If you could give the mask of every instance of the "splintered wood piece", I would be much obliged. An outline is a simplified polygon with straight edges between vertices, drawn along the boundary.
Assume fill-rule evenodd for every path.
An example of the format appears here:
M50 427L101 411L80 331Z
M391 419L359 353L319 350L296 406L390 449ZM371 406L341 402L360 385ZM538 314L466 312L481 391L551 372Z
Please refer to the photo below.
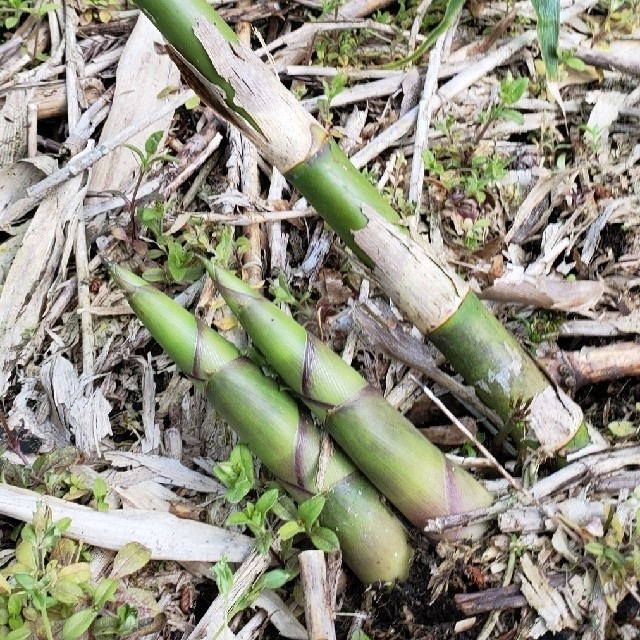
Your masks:
M299 556L300 574L305 602L305 617L309 640L335 640L336 636L333 618L333 612L330 603L326 561L323 552L318 550L302 551Z
M497 610L525 607L528 602L521 591L520 584L512 584L505 587L490 588L476 593L456 594L454 597L457 607L467 616L473 616L485 612L489 612ZM566 575L560 574L553 574L547 578L549 584L553 587L560 587L565 584L567 579Z
M578 351L559 351L554 355L538 359L539 363L546 369L550 376L560 384L574 390L578 389L588 384L636 376L640 376L640 345L634 342L622 342L600 347L586 347Z
M266 613L269 622L278 632L282 637L294 640L308 640L308 635L306 630L293 614L285 602L273 591L269 589L265 589L259 595L254 604L254 608L260 608Z
M38 326L46 300L63 257L65 241L65 233L69 227L73 227L77 211L84 195L83 176L79 175L57 188L50 197L39 206L31 222L11 267L0 295L0 394L5 394L18 362L25 359L34 328Z
M149 20L141 15L121 56L116 77L116 88L112 106L101 135L101 142L111 139L116 133L140 120L146 115L157 110L167 99L158 97L166 88L176 87L179 83L179 72L167 55L160 55L155 49L155 43L162 40L161 35ZM139 168L139 160L128 148L119 147L95 164L88 189L90 192L125 191L133 184ZM164 114L128 140L128 143L140 149L144 149L147 138L156 131L167 131L174 113L170 112Z
M64 81L53 81L44 85L36 87L32 101L38 108L37 116L39 120L48 119L61 116L66 114L67 106L67 95ZM104 92L105 90L101 82L94 78L84 78L79 81L79 99L83 101L85 108L95 103Z
M600 281L570 281L544 276L533 276L510 273L494 281L493 285L484 289L479 295L481 299L520 304L524 305L553 310L578 313L587 312L597 304L604 291L604 283Z
M550 214L550 208L541 206L549 194L562 185L566 185L568 189L573 183L578 172L574 169L569 169L556 173L549 173L541 176L520 206L514 221L504 240L507 245L511 243L519 244L525 242L527 238L543 227Z
M543 620L547 629L556 634L564 629L578 629L577 621L569 610L566 603L558 589L551 584L538 565L534 563L530 555L526 552L520 559L521 578L522 583L520 588L529 605L535 609Z
M44 388L52 408L51 415L53 423L62 435L73 434L75 438L75 445L80 452L88 457L100 456L102 452L100 443L103 438L112 434L109 413L112 407L99 388L86 393L87 382L79 376L75 366L62 355L57 354L42 366L40 373L40 380Z

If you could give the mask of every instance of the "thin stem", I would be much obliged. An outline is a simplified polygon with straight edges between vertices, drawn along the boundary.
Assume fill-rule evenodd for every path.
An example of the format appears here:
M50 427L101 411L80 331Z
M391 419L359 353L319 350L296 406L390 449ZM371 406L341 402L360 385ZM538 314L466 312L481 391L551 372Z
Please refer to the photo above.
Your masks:
M54 640L52 631L46 608L46 595L45 597L45 601L42 605L42 607L37 607L40 611L42 618L43 625L47 636L47 640Z
M455 417L436 395L414 375L409 376L421 387L423 391L436 405L456 426L478 449L494 466L498 471L518 493L522 493L529 495L522 485L513 478L490 452L467 428L459 419Z

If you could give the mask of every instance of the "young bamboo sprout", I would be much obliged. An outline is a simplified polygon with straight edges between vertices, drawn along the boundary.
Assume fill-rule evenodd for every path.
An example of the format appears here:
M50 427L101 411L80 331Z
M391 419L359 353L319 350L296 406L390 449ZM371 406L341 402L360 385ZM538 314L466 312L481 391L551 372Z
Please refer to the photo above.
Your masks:
M205 260L207 269L227 303L255 344L282 378L301 398L354 463L369 479L415 526L423 528L428 519L449 514L458 514L487 506L491 503L491 496L480 483L464 470L451 462L357 373L338 356L291 318L234 275ZM461 532L461 537L482 533L483 526Z
M160 345L184 372L201 388L220 414L254 453L279 480L294 499L301 502L318 493L325 494L326 502L320 517L321 524L333 530L338 537L345 561L363 583L388 582L406 579L412 556L405 528L380 500L379 494L339 449L334 448L327 457L322 450L321 434L306 412L300 410L296 402L240 353L234 346L171 299L122 267L109 265L111 276L125 293L133 310Z
M584 443L586 432L581 409L549 380L512 336L499 323L448 265L439 260L430 247L409 237L397 226L398 216L388 203L354 166L311 115L307 113L279 81L274 71L237 40L234 33L204 0L134 0L170 42L169 52L190 84L205 101L252 140L266 160L276 166L309 201L365 265L372 269L382 286L411 322L429 337L487 405L495 409L507 423L526 409L527 438L536 440L549 456L571 441Z

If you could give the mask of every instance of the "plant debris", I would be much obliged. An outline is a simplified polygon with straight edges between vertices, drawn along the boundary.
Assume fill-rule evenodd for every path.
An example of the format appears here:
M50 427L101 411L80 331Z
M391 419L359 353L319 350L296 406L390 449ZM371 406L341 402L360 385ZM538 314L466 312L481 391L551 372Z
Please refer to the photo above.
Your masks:
M548 461L531 445L517 451L507 435L513 430L461 383L438 352L383 294L378 284L248 140L186 90L156 28L131 4L103 0L68 0L60 5L0 0L0 359L2 474L0 489L0 599L25 588L37 604L39 591L25 577L17 587L7 579L27 569L45 585L45 576L79 571L69 602L51 607L51 633L76 638L100 618L123 637L177 638L308 636L417 640L424 638L637 638L640 562L640 399L639 372L640 185L640 24L637 1L561 3L558 77L550 79L540 58L532 3L470 2L442 33L433 31L445 15L444 3L336 2L225 3L215 8L270 65L294 96L314 115L401 216L412 242L429 238L435 259L450 263L588 418L591 446ZM455 460L483 480L497 501L485 510L430 520L424 533L411 529L416 554L410 577L403 585L362 587L334 551L322 558L303 535L289 542L273 536L286 508L260 523L272 543L268 554L252 551L255 538L224 523L252 521L249 514L273 478L257 463L239 506L229 502L212 469L229 461L237 438L140 325L104 268L101 256L126 264L217 329L252 358L258 358L196 258L202 253L233 266L351 365ZM483 521L489 531L475 544L429 542L429 536ZM422 393L424 383L497 459L502 472ZM46 626L0 605L0 628L31 632L45 639ZM42 567L23 562L30 547L42 553ZM416 55L430 33L440 36L424 55ZM301 580L293 550L304 552ZM55 544L43 543L43 531L55 532Z

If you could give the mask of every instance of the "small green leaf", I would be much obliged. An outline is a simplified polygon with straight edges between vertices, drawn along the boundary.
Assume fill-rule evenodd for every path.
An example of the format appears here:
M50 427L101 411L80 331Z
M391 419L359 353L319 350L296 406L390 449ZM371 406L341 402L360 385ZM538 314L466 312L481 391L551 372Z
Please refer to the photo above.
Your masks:
M91 571L88 563L84 562L78 562L62 567L58 572L58 579L63 579L76 584L80 584L89 580L91 576Z
M130 542L125 545L116 555L113 562L113 567L109 578L118 580L139 570L147 564L151 558L151 553L150 549L138 542Z
M214 575L218 589L220 594L230 594L233 584L233 574L225 558L224 558L214 564L211 570Z
M185 270L185 266L190 258L184 248L179 242L170 242L168 246L168 259L167 264L172 277L177 282L183 281Z
M613 421L609 423L607 427L610 432L615 436L619 438L628 437L634 435L637 431L637 427L631 422L627 420L621 420L619 421Z
M254 477L253 458L249 447L243 444L239 444L232 450L231 458L233 461L238 463L244 472L245 476L253 483Z
M502 102L507 105L512 105L522 98L528 86L528 79L525 77L520 77L514 80L509 73L509 76L501 84L499 95Z
M118 628L118 632L120 636L125 638L134 632L138 625L138 610L134 607L127 603L119 606L117 610L117 614L119 623Z
M6 18L4 23L7 30L11 30L12 29L18 24L19 20L20 19L16 16L11 16Z
M112 602L116 599L114 597L119 585L118 581L110 578L106 578L101 580L94 592L93 597L94 607L99 611L103 609L107 602Z
M60 534L66 532L70 526L72 522L71 518L66 517L68 518L63 518L56 523L55 525L57 529Z
M296 520L298 516L295 504L287 495L282 494L276 503L272 508L272 513L281 520L285 521Z
M252 489L254 482L253 461L251 453L246 445L240 444L235 446L231 452L229 460L216 465L213 470L215 474L227 488L226 499L234 504L238 502Z
M20 537L26 542L33 545L37 542L36 534L31 524L25 524L20 533Z
M193 110L200 104L200 100L198 96L197 95L190 98L185 102L185 108L188 110Z
M276 589L282 587L285 583L291 579L291 574L289 571L281 569L275 569L267 572L259 579L258 584L261 589Z
M17 618L20 614L25 602L27 598L26 594L22 593L13 593L8 597L7 602L7 608L9 615L13 618Z
M586 71L587 66L584 62L575 56L570 55L562 59L565 65L577 71Z
M158 206L153 207L146 207L142 208L138 211L138 215L142 223L146 225L154 221L162 219L164 212L163 208Z
M34 572L36 568L36 557L33 543L22 540L16 547L16 559L19 564L24 566Z
M14 578L21 587L27 591L32 591L36 585L37 581L31 574L21 573L14 574Z
M273 536L268 532L262 532L256 535L256 548L260 554L268 554L270 548L273 541Z
M93 491L94 495L97 500L103 500L107 497L108 487L106 481L102 477L98 476L94 479L93 487Z
M225 493L225 498L232 504L238 504L251 490L254 483L247 479L239 479L232 486L228 487Z
M327 552L334 551L340 548L339 540L336 535L332 530L322 527L315 527L309 534L311 541L317 549Z
M236 241L236 249L239 256L241 256L248 252L251 248L251 244L248 238L244 236L240 236Z
M204 269L198 265L185 268L183 278L184 281L189 282L193 282L201 277L204 273Z
M161 268L147 268L142 274L143 279L148 282L162 282L166 280L166 276L165 271Z
M596 557L601 557L604 553L604 546L601 544L594 541L589 541L584 547L585 551Z
M224 485L228 487L233 481L235 477L235 472L232 465L228 462L223 462L216 464L213 468L213 473Z
M75 640L81 636L86 631L87 631L97 616L97 612L91 609L84 609L73 614L65 623L62 630L62 634L63 640Z
M504 120L513 122L519 125L523 125L525 121L523 115L519 111L509 108L505 108L500 111L500 117Z
M29 628L23 627L19 629L15 629L5 636L4 640L27 640L31 637L31 632Z
M287 540L292 538L299 533L304 532L304 528L298 521L292 520L283 524L280 528L278 532L279 535L282 540Z
M473 156L471 160L471 166L475 168L482 168L488 163L489 159L487 156L481 155L477 155L479 156Z
M271 286L269 290L275 304L285 303L293 305L297 305L297 301L295 297L290 291L285 275L281 272L278 278L278 283Z
M156 131L150 135L147 139L145 143L145 150L148 157L154 155L157 151L159 145L163 137L164 133L163 131Z
M265 492L257 501L255 506L256 510L262 514L267 514L274 506L278 500L279 493L277 489L272 489Z
M307 531L310 531L313 525L314 525L323 509L326 501L325 497L320 493L304 502L299 506L298 511L300 520L302 521Z
M49 592L50 596L61 603L69 605L75 605L79 603L84 594L83 588L69 580L64 580L58 579L55 584L50 588Z
M250 520L246 513L242 511L238 511L230 514L227 518L225 524L229 526L239 526L243 525L246 526L250 521Z

